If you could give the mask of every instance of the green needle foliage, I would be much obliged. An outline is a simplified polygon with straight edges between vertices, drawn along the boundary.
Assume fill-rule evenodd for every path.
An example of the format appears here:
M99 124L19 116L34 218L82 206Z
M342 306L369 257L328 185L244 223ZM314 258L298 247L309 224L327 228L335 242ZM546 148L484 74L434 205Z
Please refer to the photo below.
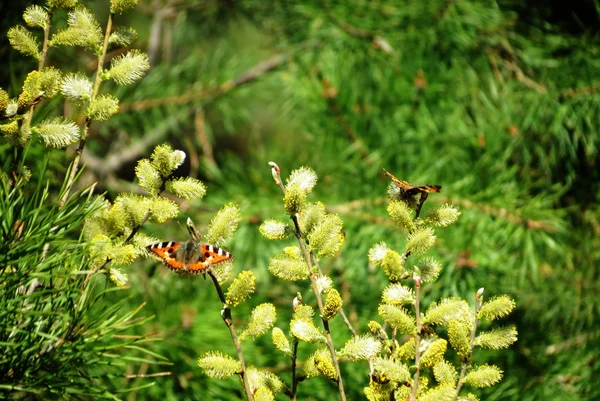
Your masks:
M1 253L0 320L0 340L2 347L0 392L2 398L49 399L116 399L116 394L122 390L113 379L117 375L122 375L130 363L152 362L153 357L144 354L141 345L152 339L141 336L126 336L134 327L146 324L149 320L138 316L139 309L124 312L125 300L107 303L107 297L115 288L106 288L103 276L91 277L89 272L94 270L93 260L87 257L89 247L80 240L80 229L84 221L101 207L101 201L92 195L92 190L73 193L61 208L55 200L63 195L65 187L58 193L51 193L46 164L42 169L35 172L36 182L26 186L22 181L11 182L4 173L0 182Z

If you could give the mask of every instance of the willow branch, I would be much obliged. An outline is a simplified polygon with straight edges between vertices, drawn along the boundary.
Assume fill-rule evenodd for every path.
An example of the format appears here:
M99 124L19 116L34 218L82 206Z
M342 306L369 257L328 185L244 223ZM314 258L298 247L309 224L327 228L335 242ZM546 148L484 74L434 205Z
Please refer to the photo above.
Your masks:
M415 284L415 301L414 305L416 317L416 323L415 346L415 362L416 370L413 377L413 382L411 390L410 400L415 401L417 393L419 383L420 371L420 361L421 355L420 351L421 329L420 306L420 278L418 278Z
M59 203L59 207L61 207L65 204L73 185L76 176L79 169L79 164L86 142L92 120L88 117L86 117L86 121L76 153L72 163L72 167L67 182L66 190L62 198ZM98 94L102 79L102 74L112 28L112 22L113 14L109 12L105 33L102 51L98 58L98 62L94 84L91 100L92 102Z
M325 330L326 343L329 350L336 373L336 380L341 401L346 401L346 397L338 359L336 353L332 338L328 320L324 319L324 306L321 293L319 290L316 279L317 273L321 273L319 267L312 264L313 256L308 250L300 228L297 215L292 215L291 218L294 224L295 230L295 235L309 271L310 276L311 288L315 295L320 313L322 324ZM280 188L285 195L286 191L281 179L280 170L276 163L270 162L273 178L275 182Z
M346 315L343 309L342 307L339 312L339 313L343 320L346 325L354 337L358 336L358 334L354 328L353 327L350 321Z
M44 37L42 47L42 53L38 65L38 71L41 72L44 67L46 62L49 45L49 37L51 26L52 12L48 10L48 22L44 29ZM22 147L17 147L17 155L13 163L13 176L15 183L18 178L20 165L22 161L24 153ZM34 109L39 100L33 102L27 113L27 114L23 123L26 126L30 126L33 118ZM41 95L40 98L41 101Z
M478 314L481 308L482 304L482 298L480 293L477 293L476 300L477 304L471 334L469 350L469 353L467 357L462 363L461 373L457 382L456 391L455 395L452 400L456 400L458 397L461 389L464 384L464 380L467 371L471 363L474 348L475 340L476 333L479 321Z
M297 393L298 382L299 382L297 375L297 361L298 339L294 338L293 343L293 347L291 359L292 365L292 388L291 401L296 401Z
M246 373L247 371L242 350L241 343L237 334L232 320L230 308L226 304L226 300L221 286L217 278L212 269L208 269L208 274L211 278L213 282L218 295L223 305L221 315L224 322L228 328L241 366L241 372L239 373L243 381L246 394L248 401L253 401L253 393Z

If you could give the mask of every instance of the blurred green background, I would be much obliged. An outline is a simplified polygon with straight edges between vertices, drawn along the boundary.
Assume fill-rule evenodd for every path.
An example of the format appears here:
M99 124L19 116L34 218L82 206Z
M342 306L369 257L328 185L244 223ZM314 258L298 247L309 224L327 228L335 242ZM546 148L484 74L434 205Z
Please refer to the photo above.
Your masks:
M447 201L462 207L459 223L440 231L433 253L445 267L439 281L426 288L425 304L446 296L461 296L472 302L477 288L485 287L487 296L506 293L515 298L518 310L502 323L517 325L520 340L508 350L476 353L476 361L496 364L506 372L503 382L480 394L485 400L596 400L600 392L593 378L600 373L599 283L600 233L598 154L600 116L600 2L588 0L570 2L449 0L412 1L155 0L141 1L135 11L116 18L115 25L132 25L140 35L135 47L148 52L153 67L144 80L132 87L102 86L121 98L121 113L106 123L93 124L81 184L96 182L109 198L138 187L133 185L135 161L149 156L155 144L167 143L188 153L181 174L198 177L209 186L203 203L183 203L181 222L143 228L145 232L167 240L186 240L185 215L202 228L225 202L239 203L244 220L228 249L236 256L235 269L252 269L258 277L257 295L233 313L238 318L248 314L251 307L269 301L279 307L278 326L286 331L294 295L302 291L308 304L314 301L305 285L278 281L267 272L268 259L294 241L270 242L257 233L259 224L266 218L285 219L280 190L273 184L268 161L278 162L284 176L303 164L316 170L320 180L310 200L320 200L345 220L346 242L339 256L323 263L346 302L346 310L356 328L365 333L368 320L377 319L377 305L386 281L383 273L368 265L367 250L379 240L402 250L404 236L385 217L387 179L382 174L382 167L415 184L441 184L443 193L430 196L423 212ZM222 381L205 378L196 364L199 354L216 349L234 356L233 346L219 314L220 304L210 281L182 279L147 259L127 268L131 286L113 297L128 297L131 310L145 301L142 314L156 317L140 331L163 339L146 345L169 360L169 365L130 365L127 375L168 372L172 375L140 379L115 378L111 386L119 388L155 381L155 385L126 395L127 400L230 400L242 398L241 385L234 379ZM5 31L19 22L28 1L2 2L0 86L15 95L34 64L9 48ZM271 369L289 380L290 361L274 350L268 335L254 342L244 342L247 363ZM51 63L93 73L96 59L90 54L57 48L50 56ZM368 384L367 365L342 365L349 400L364 399L362 388ZM327 400L336 388L322 379L299 384L299 399ZM349 336L340 321L333 322L335 344L342 345ZM105 0L84 2L102 21L107 9ZM55 166L60 170L73 153L56 152ZM59 98L41 110L69 110ZM30 159L44 149L30 149ZM302 358L311 351L300 347Z

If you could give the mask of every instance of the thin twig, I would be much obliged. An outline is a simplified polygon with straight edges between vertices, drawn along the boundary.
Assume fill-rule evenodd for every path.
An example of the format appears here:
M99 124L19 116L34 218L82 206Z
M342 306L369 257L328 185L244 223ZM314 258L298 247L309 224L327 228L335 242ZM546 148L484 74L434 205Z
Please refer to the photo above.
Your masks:
M327 2L324 0L319 1L324 9L325 9L327 17L336 25L349 35L359 38L372 40L376 37L375 33L365 29L356 27L353 25L344 21L338 17L332 12L328 6Z
M106 175L118 169L124 164L136 160L149 149L162 139L183 120L187 119L190 115L190 110L186 108L169 116L153 129L145 133L141 139L134 142L129 146L124 147L118 152L111 153L105 158L99 158L93 155L89 152L84 152L84 159L87 167L101 175Z
M351 332L354 337L358 336L357 332L356 331L353 327L351 323L345 313L342 307L339 312L339 313L343 320L346 325Z
M416 317L416 323L415 346L415 362L416 370L413 377L413 382L411 390L410 400L415 401L419 385L420 369L420 359L421 355L420 350L421 330L420 307L420 277L415 284L415 301L414 305Z
M503 60L503 63L507 69L513 72L518 81L522 82L526 86L537 91L538 92L544 94L548 94L548 89L544 85L537 82L527 76L517 64L516 62L512 61Z
M63 206L68 198L78 171L80 161L86 142L92 120L88 117L86 117L86 121L76 153L72 163L72 167L67 182L65 192L59 203L59 207ZM98 94L102 80L102 74L110 37L112 28L112 22L113 14L109 12L105 33L104 41L102 51L98 58L98 63L91 100L94 100Z
M145 374L131 374L125 375L125 378L129 379L138 378L146 378L157 377L168 376L172 375L172 372L157 372L159 373Z
M141 223L132 229L131 233L130 234L126 239L123 244L127 244L132 240L135 235L148 220L150 216L150 211L147 211Z
M224 322L228 328L241 366L241 372L239 373L243 381L248 401L253 401L253 393L246 373L247 371L242 350L241 343L236 333L234 325L232 320L230 308L226 304L226 300L222 289L217 277L211 269L209 269L207 274L211 277L218 295L223 305L221 315Z
M544 94L548 94L548 89L544 85L537 82L527 76L519 66L517 62L517 59L514 55L514 51L507 40L506 42L500 44L500 49L492 48L487 48L488 57L493 70L496 76L502 81L496 57L498 57L506 69L512 72L517 80L521 82L526 86L537 91L538 92ZM499 55L499 51L503 53Z
M298 343L298 339L294 338L293 342L293 346L291 359L292 365L292 388L291 401L296 401L297 393L298 381L297 374L296 369L297 371L297 359Z
M221 84L219 88L203 91L193 91L179 96L138 101L128 104L120 104L119 112L137 111L170 105L182 105L200 101L204 104L211 102L239 87L256 80L268 72L272 71L288 61L290 57L286 55L279 55L270 58L256 65L243 73L239 77ZM192 110L184 107L182 110L170 116L157 127L145 134L143 138L132 143L118 152L111 153L105 158L101 159L86 151L83 158L88 168L104 176L119 168L125 163L133 161L163 138L183 120L189 117Z
M461 373L457 382L456 391L455 395L453 398L454 401L458 398L460 391L464 383L464 379L467 371L471 363L474 347L476 333L479 321L478 314L481 308L483 299L482 298L482 294L478 293L476 297L476 308L470 340L469 353L466 359L462 363Z

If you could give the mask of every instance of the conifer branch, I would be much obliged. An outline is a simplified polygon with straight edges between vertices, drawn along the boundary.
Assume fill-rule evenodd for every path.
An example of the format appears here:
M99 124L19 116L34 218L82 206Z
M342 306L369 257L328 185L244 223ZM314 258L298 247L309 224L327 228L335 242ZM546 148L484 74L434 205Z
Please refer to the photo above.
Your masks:
M529 219L510 212L505 208L498 208L490 205L474 202L467 199L451 198L437 197L443 203L453 203L465 208L475 209L481 212L506 220L519 225L523 225L529 229L545 231L546 232L553 233L558 230L547 221Z
M322 0L320 2L325 11L327 16L330 20L333 23L342 29L343 31L352 36L359 38L371 40L375 38L375 33L362 28L358 28L351 24L344 21L335 15L328 6L326 1Z
M246 84L257 80L267 73L276 69L280 66L288 62L290 58L288 55L277 55L261 62L247 70L237 77L228 81L222 83L218 88L214 88L203 90L194 90L181 95L163 98L141 100L119 106L122 112L143 110L170 105L183 105L198 102L208 103L216 100L222 96Z
M123 164L134 161L139 158L157 143L161 141L179 122L189 117L190 113L190 109L185 109L172 114L151 130L146 132L142 138L119 150L109 153L106 158L101 159L95 156L90 152L84 150L83 157L87 168L93 170L102 176L107 175L120 168Z
M326 99L332 114L338 122L346 136L355 148L360 154L362 159L370 165L374 163L370 156L370 152L363 142L354 131L345 117L343 112L340 106L336 100L337 93L337 89L332 87L328 79L326 78L319 71L318 76L322 82L323 88L323 92L322 96Z
M455 204L467 209L473 209L486 214L503 219L518 225L523 225L532 230L538 230L551 233L557 232L557 229L550 222L542 220L536 220L523 217L509 211L505 208L500 208L478 202L474 202L470 200L454 197L447 197L439 196L435 198L435 202ZM378 198L376 199L359 199L345 203L327 206L327 209L332 212L355 216L360 219L373 222L379 224L394 226L390 220L365 214L360 214L354 211L363 208L366 206L372 206L386 203L386 198Z
M583 95L591 95L600 91L600 82L595 84L587 87L581 87L565 89L560 91L560 96L568 98Z
M223 308L221 312L222 319L228 328L241 366L241 370L239 373L243 381L246 394L248 401L253 401L253 394L247 375L247 371L242 350L241 343L237 334L232 320L230 308L227 306L227 302L221 286L217 277L210 268L207 273L211 277L218 295L223 305Z

